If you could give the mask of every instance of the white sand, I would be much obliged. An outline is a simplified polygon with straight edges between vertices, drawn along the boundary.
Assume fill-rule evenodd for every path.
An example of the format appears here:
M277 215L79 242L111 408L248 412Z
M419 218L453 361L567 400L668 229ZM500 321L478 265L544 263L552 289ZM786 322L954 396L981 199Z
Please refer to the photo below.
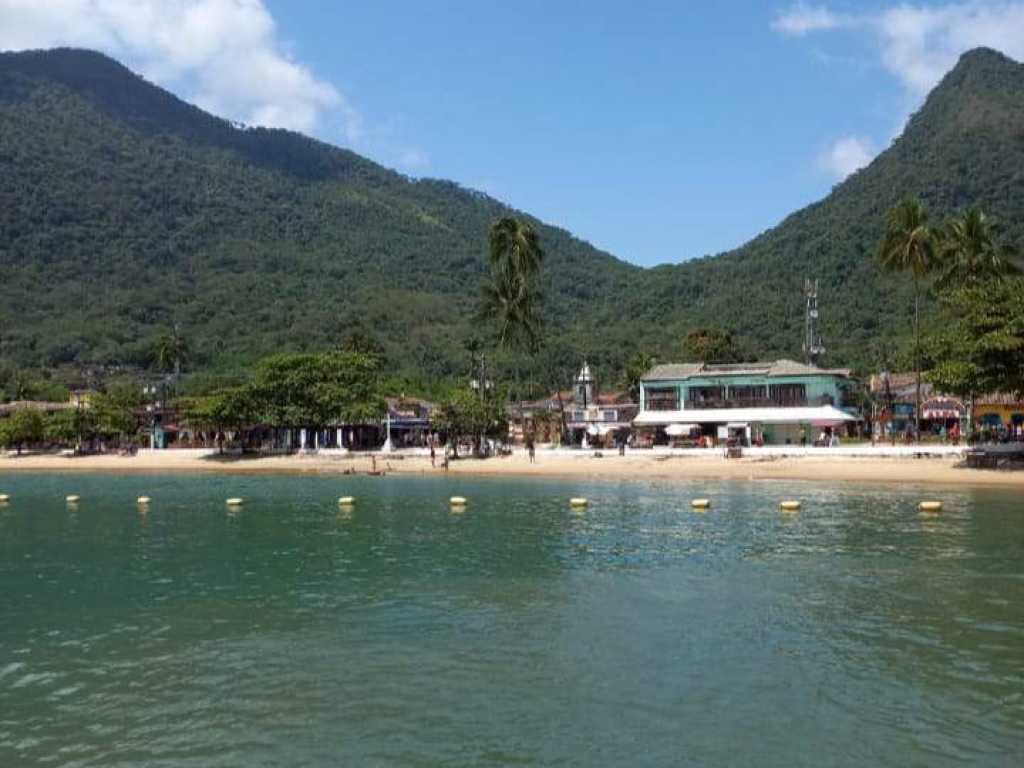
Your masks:
M741 479L784 479L1024 487L1024 471L971 470L955 466L961 458L951 454L913 459L912 450L899 457L870 449L844 453L812 450L801 456L749 455L740 459L725 459L718 450L671 455L638 450L623 457L611 451L596 459L592 452L538 450L536 463L531 464L524 453L482 460L465 458L450 462L449 474L618 479L679 479L702 478ZM325 474L349 472L365 473L374 469L389 474L443 474L440 457L435 468L425 455L297 455L261 458L224 458L193 451L144 451L133 457L110 455L65 458L52 455L28 455L0 458L0 473L14 471L89 471L123 473L159 471L247 473L308 473Z

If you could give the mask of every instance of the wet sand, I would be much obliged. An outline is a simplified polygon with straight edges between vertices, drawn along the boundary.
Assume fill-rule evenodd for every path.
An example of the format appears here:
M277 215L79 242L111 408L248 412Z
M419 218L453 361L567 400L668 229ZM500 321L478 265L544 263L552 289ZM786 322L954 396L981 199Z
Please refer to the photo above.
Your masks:
M535 464L524 453L489 459L459 458L444 469L439 456L434 467L425 455L334 455L316 454L253 458L235 458L173 450L141 453L132 457L109 455L66 457L51 455L25 455L18 457L0 457L0 473L16 471L86 471L124 473L150 472L297 473L330 474L338 473L435 474L574 478L587 479L695 479L702 478L756 480L762 479L998 486L1024 488L1024 471L966 469L959 466L959 456L941 455L924 457L843 455L771 456L749 456L738 459L725 459L718 451L681 455L667 455L638 451L622 456L610 451L599 457L585 451L538 451Z

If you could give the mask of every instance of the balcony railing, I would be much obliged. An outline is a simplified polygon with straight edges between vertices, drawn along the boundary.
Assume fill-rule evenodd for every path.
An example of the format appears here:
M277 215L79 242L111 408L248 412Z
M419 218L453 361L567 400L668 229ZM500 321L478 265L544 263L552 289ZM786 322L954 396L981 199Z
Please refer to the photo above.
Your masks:
M730 397L722 398L686 399L684 408L698 410L779 407L783 408L798 407L815 407L834 404L834 398L829 395L810 398L804 397L782 398L738 398Z
M646 404L646 409L652 411L674 411L679 409L679 400L675 398L652 398L648 397Z

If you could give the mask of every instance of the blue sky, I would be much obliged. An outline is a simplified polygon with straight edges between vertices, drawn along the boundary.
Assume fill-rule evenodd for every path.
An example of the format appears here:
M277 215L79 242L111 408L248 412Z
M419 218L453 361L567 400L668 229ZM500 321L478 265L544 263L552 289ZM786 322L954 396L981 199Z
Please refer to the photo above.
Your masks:
M447 178L476 187L638 264L675 262L735 247L816 198L888 144L929 89L965 49L984 44L1024 58L1024 2L808 3L724 2L418 2L391 0L355 3L273 0L0 0L0 50L66 44L102 48L180 95L213 111L245 122L297 128L413 175Z

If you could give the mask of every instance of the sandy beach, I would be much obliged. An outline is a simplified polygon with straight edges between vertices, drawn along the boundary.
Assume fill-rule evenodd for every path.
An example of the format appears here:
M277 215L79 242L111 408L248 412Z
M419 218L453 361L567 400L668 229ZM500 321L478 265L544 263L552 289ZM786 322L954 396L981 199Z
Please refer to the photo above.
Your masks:
M958 466L962 459L956 455L939 453L918 458L911 454L897 455L831 454L823 452L807 455L753 455L738 459L725 459L718 451L686 454L661 454L637 451L624 456L607 452L599 457L584 451L538 451L535 464L521 451L511 456L485 459L462 458L450 462L446 471L439 457L433 468L428 456L420 454L332 455L314 454L253 458L228 458L200 451L144 451L132 457L109 455L70 457L32 454L0 457L0 473L24 471L85 471L123 473L151 472L294 473L330 474L379 472L406 475L449 474L453 475L558 477L586 479L679 479L800 480L1024 487L1024 471L966 469Z

